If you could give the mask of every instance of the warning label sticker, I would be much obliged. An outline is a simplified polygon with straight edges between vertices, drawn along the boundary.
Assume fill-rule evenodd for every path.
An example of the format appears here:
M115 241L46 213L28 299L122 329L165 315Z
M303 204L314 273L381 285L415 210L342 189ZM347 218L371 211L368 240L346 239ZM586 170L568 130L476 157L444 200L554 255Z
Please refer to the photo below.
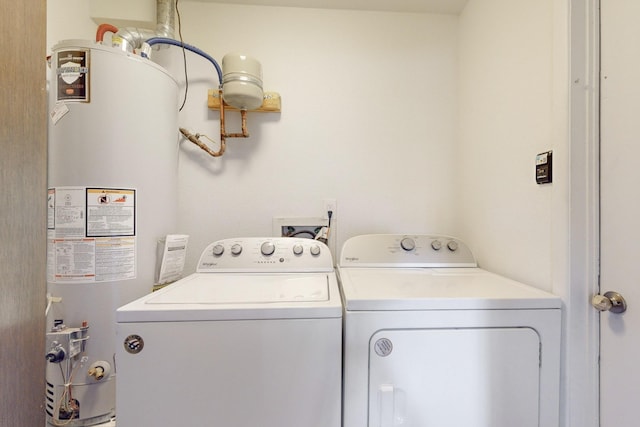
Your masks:
M135 190L112 189L96 188L87 188L87 236L94 237L117 236L135 236Z
M55 187L48 190L48 246L47 269L49 281L61 283L76 283L99 282L132 279L136 278L136 189L124 189L76 187Z

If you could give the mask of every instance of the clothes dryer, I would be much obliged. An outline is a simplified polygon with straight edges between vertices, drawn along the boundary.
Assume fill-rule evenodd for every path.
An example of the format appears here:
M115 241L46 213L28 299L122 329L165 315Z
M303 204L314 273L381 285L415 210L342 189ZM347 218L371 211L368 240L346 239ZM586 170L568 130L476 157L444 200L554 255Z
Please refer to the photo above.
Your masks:
M515 427L557 427L559 422L559 401L561 300L554 295L478 268L473 254L463 242L452 237L437 235L365 235L351 238L343 245L338 269L345 311L344 321L343 426L348 427Z
M330 251L323 243L307 239L283 238L243 238L222 240L209 245L200 258L196 273L122 307L117 310L117 377L116 410L118 427L195 426L216 425L230 427L262 426L341 427L342 305Z

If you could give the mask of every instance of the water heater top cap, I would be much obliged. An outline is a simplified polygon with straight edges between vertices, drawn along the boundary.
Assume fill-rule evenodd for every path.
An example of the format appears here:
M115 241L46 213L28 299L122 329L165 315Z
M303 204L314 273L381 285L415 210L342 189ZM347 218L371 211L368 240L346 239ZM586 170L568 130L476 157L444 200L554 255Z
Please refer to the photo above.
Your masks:
M249 56L236 53L231 53L224 56L222 61L223 79L223 98L226 103L236 108L247 110L255 109L261 106L263 101L262 70L260 62Z

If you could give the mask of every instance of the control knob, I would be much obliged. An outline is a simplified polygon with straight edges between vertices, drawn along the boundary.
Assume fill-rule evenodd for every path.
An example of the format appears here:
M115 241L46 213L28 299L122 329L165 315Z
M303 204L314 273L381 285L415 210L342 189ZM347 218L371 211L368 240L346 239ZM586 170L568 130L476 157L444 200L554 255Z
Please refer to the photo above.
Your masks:
M54 341L52 344L52 348L47 352L45 357L48 362L53 363L59 363L65 359L66 353L63 347L58 342Z
M236 243L237 244L232 245L231 250L232 255L234 255L236 256L241 254L243 249L241 245Z
M270 256L271 255L275 252L275 245L272 241L263 242L260 248L262 255L266 256Z
M292 249L295 256L296 255L301 255L303 252L303 246L300 244L295 244Z
M401 240L400 244L402 248L406 251L411 251L415 249L415 241L411 238L406 237Z
M439 251L442 247L442 243L438 240L433 240L431 244L432 249Z
M220 244L216 244L213 248L212 251L213 255L217 257L221 256L224 252L224 246Z
M458 248L458 243L455 241L452 240L448 242L447 246L449 250L453 252L457 250Z
M310 247L310 251L311 255L316 256L320 255L321 251L321 249L319 245L313 245Z

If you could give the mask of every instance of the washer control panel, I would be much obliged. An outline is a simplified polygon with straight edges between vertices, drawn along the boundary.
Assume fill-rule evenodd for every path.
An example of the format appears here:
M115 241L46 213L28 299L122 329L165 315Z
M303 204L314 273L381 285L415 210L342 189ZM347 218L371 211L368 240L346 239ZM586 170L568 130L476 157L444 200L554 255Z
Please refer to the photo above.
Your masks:
M209 244L203 252L198 263L197 272L316 272L333 271L333 260L329 249L324 243L311 239L280 237L268 237L264 238L236 238L220 240Z
M341 251L340 266L365 267L477 267L476 261L472 253L465 243L454 237L443 235L417 235L372 234L353 237L345 242Z

